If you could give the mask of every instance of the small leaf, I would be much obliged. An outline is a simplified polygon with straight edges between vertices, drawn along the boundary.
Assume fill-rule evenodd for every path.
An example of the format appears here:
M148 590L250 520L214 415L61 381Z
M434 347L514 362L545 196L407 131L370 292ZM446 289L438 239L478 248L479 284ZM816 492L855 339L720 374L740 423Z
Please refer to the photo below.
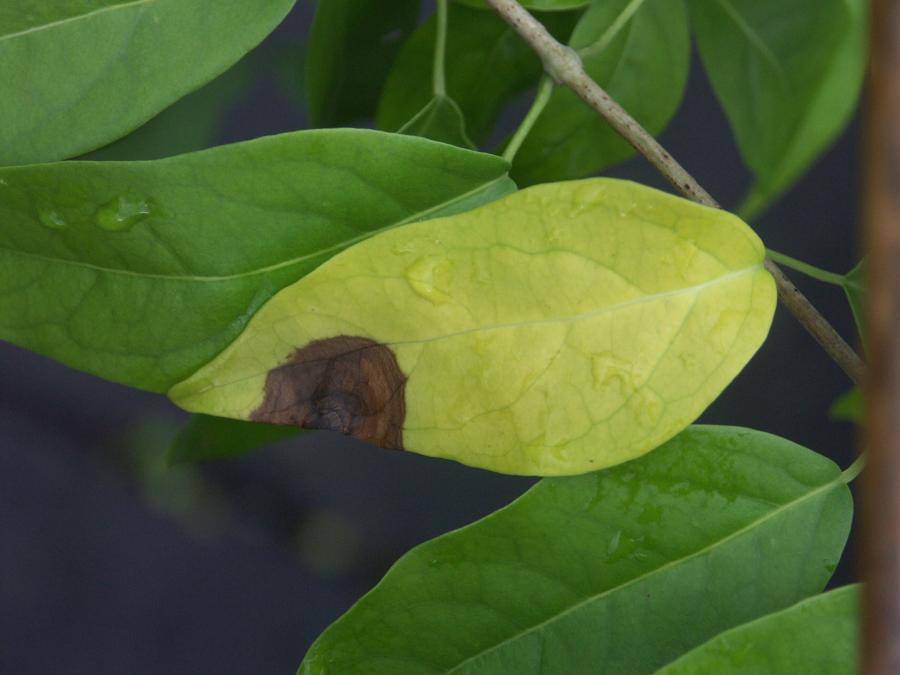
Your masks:
M754 232L732 215L626 181L597 179L538 186L461 215L398 228L354 246L279 294L256 314L239 338L209 364L169 392L176 404L194 412L341 431L384 447L401 448L506 473L549 475L579 473L622 462L647 452L691 423L734 377L765 339L775 307L774 284L762 265L764 249Z
M858 387L854 387L843 394L834 401L830 407L829 414L835 420L847 421L862 425L864 418L863 398L861 390Z
M462 110L468 134L475 142L482 142L491 131L502 106L516 94L536 84L542 70L540 61L514 30L492 12L477 11L453 4L449 8L445 65L447 93ZM435 21L433 17L417 29L403 47L392 69L379 102L376 120L379 128L395 132L432 101L432 66L435 44ZM567 37L575 20L572 13L541 15L540 20L555 34Z
M586 72L647 129L655 135L663 129L679 106L687 79L690 57L690 41L687 14L682 0L609 0L593 3L579 21L569 43L581 56ZM631 156L635 150L570 89L557 88L514 159L513 179L524 185L550 180L581 177L599 171Z
M853 675L858 674L859 585L849 586L807 599L789 608L727 631L683 656L673 663L659 670L657 675L707 675L713 673L727 673L731 675L755 675L759 673Z
M290 427L257 423L194 414L185 426L180 429L167 454L167 464L171 466L179 464L215 461L239 456L296 434L297 430Z
M543 480L512 504L474 524L421 545L400 558L378 585L315 641L299 670L300 674L391 675L408 672L531 675L541 673L649 673L724 630L781 609L822 590L840 557L852 520L852 498L832 461L783 439L745 428L691 427L649 455L619 467L574 478Z
M774 199L791 186L807 167L827 148L844 127L855 108L863 77L866 54L866 2L859 0L689 0L701 57L715 91L725 110L744 161L754 174L754 182L740 213L747 219L755 217Z
M238 336L257 309L280 288L292 283L346 247L382 229L471 207L515 188L506 176L507 164L499 158L417 138L364 130L324 130L291 133L151 162L72 162L0 169L0 337L96 375L146 389L164 391L205 364Z
M437 95L427 105L399 130L399 133L424 137L462 147L474 149L474 145L466 134L464 118L457 104L450 97Z
M21 164L50 161L78 155L109 143L135 129L169 105L227 69L275 28L294 4L294 0L249 0L229 5L226 11L215 0L108 0L68 2L41 0L14 0L0 8L0 164Z
M864 322L865 276L865 260L863 260L843 277L842 285L849 303L861 338L865 340L866 335Z
M318 127L344 125L372 116L387 74L400 47L416 25L420 2L416 0L323 0L318 2L306 57L306 90L312 124Z

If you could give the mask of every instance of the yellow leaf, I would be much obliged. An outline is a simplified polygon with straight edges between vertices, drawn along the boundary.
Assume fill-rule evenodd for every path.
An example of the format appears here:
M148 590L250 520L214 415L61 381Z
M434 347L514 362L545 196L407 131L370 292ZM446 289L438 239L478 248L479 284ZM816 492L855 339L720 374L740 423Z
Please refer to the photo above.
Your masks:
M243 334L214 360L169 392L173 400L187 410L215 415L338 430L387 447L395 447L506 473L537 475L576 474L624 462L653 449L691 423L746 364L768 333L775 304L774 283L762 266L765 249L755 233L735 216L622 180L592 179L536 186L460 215L408 225L379 234L341 253L271 299L250 322Z

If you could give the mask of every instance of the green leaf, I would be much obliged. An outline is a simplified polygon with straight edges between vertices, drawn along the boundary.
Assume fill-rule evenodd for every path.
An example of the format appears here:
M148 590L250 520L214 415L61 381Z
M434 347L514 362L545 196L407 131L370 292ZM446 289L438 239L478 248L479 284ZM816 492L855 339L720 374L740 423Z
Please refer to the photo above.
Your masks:
M399 559L382 581L315 641L299 670L303 675L425 673L471 673L523 675L542 673L648 673L728 628L778 610L822 590L840 557L852 519L852 500L836 466L826 458L778 437L743 428L691 427L649 455L619 467L574 478L543 480L512 504L474 524L421 545Z
M853 675L858 674L859 586L848 586L803 601L789 608L727 631L659 670L657 675L707 675L713 673L727 673L731 675L756 675L762 673L792 674Z
M466 134L465 123L462 113L457 104L450 97L437 95L427 105L399 130L399 133L424 137L454 145L474 149L474 145Z
M576 26L569 43L581 56L586 72L647 129L654 135L662 131L679 106L687 80L690 57L690 40L686 10L682 0L609 0L592 4ZM558 87L516 156L513 168L514 179L521 184L580 177L599 171L631 156L635 150L570 89Z
M50 161L78 155L111 142L139 126L172 103L224 71L276 27L293 5L295 0L249 0L223 7L211 0L17 0L0 6L0 164L21 164Z
M519 4L530 10L545 11L558 11L576 9L589 5L592 0L521 0ZM484 0L456 0L461 4L469 6L478 9L489 10L490 8Z
M311 121L314 126L339 126L372 116L387 74L400 47L416 25L420 1L416 0L319 0L310 36L306 60L306 89Z
M863 406L864 402L861 390L857 387L853 387L835 400L832 404L829 411L830 416L836 420L847 421L862 425L864 418L864 410Z
M580 473L626 461L652 449L691 423L741 369L766 337L775 305L774 283L762 266L764 249L756 234L733 215L626 181L598 179L577 182L540 185L454 217L401 227L358 244L283 291L257 313L242 334L220 356L168 392L177 404L192 412L342 431L384 447L401 448L506 473L545 475Z
M843 277L842 285L849 303L861 338L865 341L866 335L864 320L865 278L865 259Z
M151 162L72 162L0 169L0 337L96 375L146 389L164 391L208 361L240 334L256 310L279 289L292 283L347 246L383 229L469 207L513 189L502 159L416 138L363 130L323 130L291 133Z
M239 456L296 434L297 430L290 427L257 423L194 414L185 426L180 429L167 454L167 464L171 466L179 464L215 461Z
M502 106L516 94L536 84L542 70L540 61L512 28L495 15L452 4L449 9L445 63L447 93L461 109L469 136L476 142L482 142L491 131ZM392 69L379 102L376 120L379 128L392 131L399 129L422 110L432 99L432 66L435 44L436 23L433 16L417 29L403 47ZM574 15L570 13L542 15L540 19L554 34L567 36L572 27Z
M838 135L854 111L863 76L866 56L866 2L858 0L691 0L690 5L700 53L715 91L726 112L744 161L754 175L754 183L740 211L745 218L753 218L792 184Z
M82 159L112 161L158 159L205 149L214 146L223 124L226 112L241 95L247 92L255 79L254 52L233 66L223 74L200 89L184 97L129 135L86 156Z

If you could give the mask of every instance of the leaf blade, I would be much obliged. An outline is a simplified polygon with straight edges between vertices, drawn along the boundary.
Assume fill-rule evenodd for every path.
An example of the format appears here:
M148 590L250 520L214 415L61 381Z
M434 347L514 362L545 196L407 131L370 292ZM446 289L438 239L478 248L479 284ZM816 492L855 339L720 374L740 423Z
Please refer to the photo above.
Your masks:
M615 0L591 5L578 22L569 42L570 46L581 54L585 71L649 131L655 135L663 129L679 106L686 83L689 66L690 42L686 9L681 0ZM601 170L629 157L635 151L608 124L570 90L562 88L556 90L517 154L513 166L513 178L522 186L549 180L579 178Z
M857 673L859 585L841 588L803 601L789 608L729 630L684 655L671 664L659 670L657 675L681 675L726 672L736 675L759 672L853 674Z
M386 3L375 0L329 0L318 4L310 35L306 63L306 90L312 124L318 128L344 125L372 115L381 90L397 51L415 27L420 0L403 0Z
M627 181L598 179L533 187L466 214L397 229L354 247L286 290L260 311L244 332L219 357L168 392L177 404L192 412L311 426L323 423L314 411L327 404L301 398L265 413L281 386L330 392L349 401L376 391L355 392L349 383L373 364L352 361L366 340L365 356L387 355L396 365L377 364L387 388L363 407L377 412L359 417L340 406L331 412L346 423L384 425L399 431L403 439L338 429L385 447L397 447L507 473L550 475L578 473L622 462L646 452L687 426L738 372L765 338L775 303L773 282L761 265L765 250L752 231L734 217ZM311 360L351 369L337 382L318 381L322 373L302 372ZM340 350L327 357L318 352L326 348Z
M483 142L489 134L503 105L517 93L536 83L542 70L539 60L511 27L491 12L481 12L451 2L449 9L445 65L447 93L461 109L468 134L476 143ZM379 101L376 117L377 127L390 131L398 130L428 104L432 97L432 66L436 25L435 19L431 18L417 28L401 50L392 68ZM565 39L571 29L574 17L568 13L543 15L539 17L552 33Z
M489 673L594 672L600 663L606 672L648 673L729 627L785 607L822 589L839 557L851 525L852 501L836 466L828 460L783 439L745 428L692 427L650 455L613 469L574 478L544 480L512 504L474 524L417 547L400 559L382 581L314 643L300 668L299 673L390 673L402 668L435 673Z
M0 164L13 165L52 161L78 155L104 145L132 131L164 108L225 70L274 29L294 4L294 0L252 0L223 10L204 0L147 0L64 3L24 0L7 7L0 19ZM101 4L99 11L84 11ZM212 39L227 34L228 40ZM192 68L178 67L188 61Z
M702 61L729 120L744 162L754 174L754 183L740 211L745 218L755 217L773 200L789 188L818 155L822 153L846 125L856 105L864 71L866 32L866 4L858 0L805 1L786 4L771 0L764 2L737 0L690 0L691 13Z
M458 105L450 98L446 96L436 96L417 114L398 130L398 133L419 136L461 147L475 149L474 145L468 137L465 127L465 121Z
M74 162L0 169L0 259L0 337L97 375L146 389L164 391L205 363L235 338L264 301L345 247L381 229L463 207L512 189L502 159L415 138L364 130L324 130L286 134L151 162Z
M246 454L264 446L284 439L297 434L297 430L289 427L247 422L201 415L194 415L178 432L165 456L168 467L184 464L216 461L232 458Z

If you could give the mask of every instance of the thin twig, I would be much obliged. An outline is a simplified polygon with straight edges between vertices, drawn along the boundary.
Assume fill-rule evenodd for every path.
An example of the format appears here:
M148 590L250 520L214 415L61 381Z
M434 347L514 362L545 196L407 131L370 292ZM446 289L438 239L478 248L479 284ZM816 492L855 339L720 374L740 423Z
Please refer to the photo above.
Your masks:
M488 5L524 39L541 59L545 70L558 84L568 87L600 115L627 141L642 155L685 197L703 205L721 208L711 196L656 140L585 72L580 58L574 50L560 43L526 10L515 0L487 0ZM865 366L861 359L775 263L767 258L764 265L774 278L781 302L855 383L861 383Z
M552 79L546 75L540 80L536 96L531 107L508 144L503 154L503 158L511 163L523 142L528 135L550 99L554 86Z
M448 0L438 0L437 9L437 22L435 48L433 60L433 71L432 82L433 92L435 96L446 96L445 60L448 18Z

